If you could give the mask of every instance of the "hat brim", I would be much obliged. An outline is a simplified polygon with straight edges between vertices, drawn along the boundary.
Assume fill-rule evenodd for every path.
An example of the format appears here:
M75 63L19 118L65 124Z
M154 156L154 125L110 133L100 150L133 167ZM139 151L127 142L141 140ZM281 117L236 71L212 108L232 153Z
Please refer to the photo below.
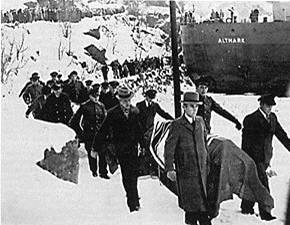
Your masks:
M204 103L200 101L179 101L182 103L187 103L192 104L201 105Z
M125 96L121 96L117 94L116 97L116 98L120 100L124 100L133 98L134 94L135 93L131 93L131 94Z

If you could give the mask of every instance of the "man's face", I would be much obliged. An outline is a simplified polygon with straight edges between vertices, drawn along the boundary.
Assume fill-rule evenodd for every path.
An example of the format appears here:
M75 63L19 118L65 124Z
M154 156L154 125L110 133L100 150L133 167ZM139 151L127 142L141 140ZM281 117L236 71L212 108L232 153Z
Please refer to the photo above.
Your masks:
M119 101L122 106L127 109L129 109L131 104L131 98L127 98L129 99L120 99Z
M62 88L57 89L59 90L53 90L54 93L56 97L59 97L62 91Z
M186 115L193 118L194 117L196 116L198 110L198 106L200 105L193 103L185 103L183 104L183 108L184 110Z
M32 84L34 85L39 84L39 80L38 79L36 80L32 80Z
M71 78L72 81L76 81L77 80L77 76L76 75L72 75Z
M208 86L204 85L200 84L202 85L198 85L197 90L198 93L202 96L206 95L208 91Z
M263 112L264 112L268 115L271 113L272 109L273 106L271 105L269 105L265 103L261 103L260 106Z
M148 97L147 95L146 97L146 101L147 99L148 103L150 103L154 100L153 99Z

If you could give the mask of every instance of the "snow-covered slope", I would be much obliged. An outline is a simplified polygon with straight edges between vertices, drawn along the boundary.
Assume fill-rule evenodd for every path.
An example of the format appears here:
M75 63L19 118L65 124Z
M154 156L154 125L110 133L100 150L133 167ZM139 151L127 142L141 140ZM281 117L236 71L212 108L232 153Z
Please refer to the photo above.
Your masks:
M50 225L59 224L80 225L84 224L89 225L102 224L106 225L149 224L184 224L183 211L177 207L177 198L155 179L139 179L139 189L142 207L141 211L129 214L125 201L125 195L121 182L121 178L119 170L112 177L109 181L91 177L86 158L80 158L79 184L73 184L59 179L38 167L35 163L43 158L44 149L53 145L58 152L68 140L73 139L74 133L68 128L62 125L51 124L24 118L25 107L23 102L15 95L9 95L2 99L1 154L1 170L2 224L11 224ZM270 184L275 203L273 214L279 218L271 222L262 222L258 217L242 215L239 211L240 200L236 198L222 204L220 214L212 223L216 225L226 224L231 225L240 225L273 224L282 225L285 217L287 189L289 185L290 155L275 138L274 143L275 151L272 166L279 175L270 180ZM257 106L257 97L251 96L232 96L214 95L215 99L231 111L241 120L245 114L254 110ZM213 122L214 132L226 137L231 138L240 146L241 134L233 125L213 113ZM289 99L277 99L278 106L274 109L286 131L290 134L289 113L290 106ZM166 96L159 94L158 99L161 105L173 114L172 104L173 98L170 90ZM139 93L133 102L141 98Z
M151 29L149 33L141 32L139 39L135 28L135 33L132 32L133 24L127 24L128 21L126 15L117 15L109 18L98 17L90 18L84 18L78 23L64 24L66 23L53 23L44 21L40 21L24 24L20 24L12 29L11 24L1 24L2 33L4 34L3 43L5 47L5 54L9 54L10 48L10 43L14 41L19 46L24 35L23 53L21 54L27 62L24 67L19 70L18 77L19 82L14 82L10 80L9 84L21 85L16 89L20 89L23 84L27 81L33 72L39 72L39 74L44 81L49 80L49 75L53 70L63 74L63 79L66 79L68 74L73 70L77 71L82 79L92 79L96 81L103 81L95 77L100 75L100 71L96 71L96 68L101 66L96 61L86 54L84 48L92 44L101 50L106 49L106 55L108 65L114 60L118 59L121 64L127 59L132 59L149 56L161 56L165 49L154 44L155 40L160 42L162 31L157 29ZM98 40L91 36L83 34L91 29L96 29L100 26L100 39ZM88 68L82 68L81 63L86 62ZM136 45L142 43L143 50ZM110 70L109 78L113 75ZM67 54L70 50L70 56ZM13 53L17 50L14 48Z

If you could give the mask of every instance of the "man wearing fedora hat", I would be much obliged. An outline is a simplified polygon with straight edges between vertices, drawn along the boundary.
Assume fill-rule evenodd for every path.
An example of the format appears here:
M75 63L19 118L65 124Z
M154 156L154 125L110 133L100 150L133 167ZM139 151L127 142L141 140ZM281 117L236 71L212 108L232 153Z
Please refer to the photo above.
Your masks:
M276 103L274 99L275 95L267 94L262 96L258 100L260 103L260 107L254 112L250 114L245 117L243 122L242 139L242 148L254 161L256 165L258 173L258 176L262 184L270 191L267 177L268 170L273 153L272 141L274 134L282 144L290 151L290 140L280 124L275 113L271 112L272 108ZM242 200L241 207L243 214L254 214L254 210L253 208L255 203L247 200ZM259 210L261 219L269 221L276 218L259 206Z
M57 83L52 86L52 94L50 94L47 98L46 102L43 107L44 119L46 121L58 123L58 122L63 123L67 125L73 114L73 113L70 101L67 95L63 93L62 92L62 85Z
M202 103L199 98L199 94L195 92L185 92L182 103L184 111L182 116L172 122L167 139L166 139L164 151L165 169L168 178L173 181L177 181L177 188L179 207L185 211L185 224L196 225L198 221L200 225L210 225L211 221L209 217L207 206L207 190L206 192L207 162L206 131L206 127L202 117L197 116L198 107L203 104Z
M117 92L117 97L119 100L119 104L109 110L103 126L101 127L97 141L101 142L106 141L113 144L116 150L116 155L120 165L123 185L126 192L127 202L130 212L138 211L140 207L137 185L138 175L138 144L142 144L142 136L141 127L139 119L139 110L135 107L131 105L131 100L134 94L127 86L119 86Z
M91 156L92 147L98 153L99 157L99 171L100 177L105 179L109 179L105 157L104 150L103 152L103 147L99 142L98 146L93 146L94 138L96 133L100 128L106 116L106 112L105 107L98 99L100 94L99 89L100 85L95 83L89 93L89 100L80 107L72 118L70 122L70 126L76 131L77 137L81 139L85 144L85 148L88 154L89 166L92 173L93 177L98 177L97 170L97 159ZM79 125L82 124L82 127Z
M211 112L213 111L225 118L229 120L235 124L237 129L239 130L241 129L241 125L237 118L236 118L230 113L226 110L221 107L213 98L207 95L208 89L210 82L208 78L206 77L202 77L196 81L197 92L199 93L201 101L203 102L203 106L199 107L197 115L201 116L203 118L207 128L208 133L210 133L211 129L211 124L210 126L211 118Z
M145 151L143 157L145 162L144 168L141 169L144 171L140 171L140 175L148 175L149 173L152 175L157 175L157 164L154 159L150 152L150 142L153 130L154 123L154 119L156 115L157 114L161 116L163 118L167 120L173 120L174 118L168 113L163 110L158 103L154 101L155 97L156 97L157 91L153 89L148 89L145 93L145 100L142 101L137 103L136 105L140 112L140 120L142 127L144 140L145 142Z

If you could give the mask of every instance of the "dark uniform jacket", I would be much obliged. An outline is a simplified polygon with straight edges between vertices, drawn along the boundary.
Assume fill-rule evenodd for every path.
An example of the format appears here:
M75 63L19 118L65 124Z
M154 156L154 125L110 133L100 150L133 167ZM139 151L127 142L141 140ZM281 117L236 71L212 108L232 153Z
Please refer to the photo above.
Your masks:
M119 104L119 103L118 99L117 99L115 94L111 94L113 93L111 92L110 91L106 93L102 91L101 91L100 95L99 100L100 101L105 105L106 110L108 110Z
M78 81L73 82L69 80L65 80L63 84L63 92L67 94L70 100L75 103L81 103L81 101L80 97L81 93L84 88L84 86L82 82Z
M71 118L73 114L73 113L69 99L67 95L63 93L62 92L58 98L57 98L55 94L53 94L49 95L45 104L43 108L43 113L45 114L44 118L46 121L53 122L60 122L65 124L69 124L68 123Z
M85 104L87 101L88 99L89 101L89 93L92 88L88 88L87 87L83 88L80 92L79 97L79 101L81 104Z
M142 101L137 103L136 105L140 112L140 121L144 132L146 132L149 128L153 127L154 123L154 118L157 112L162 118L169 120L173 120L174 118L169 114L162 109L158 103L154 102L152 102L150 106L147 107L146 103L146 99Z
M141 127L139 119L139 111L136 107L132 106L129 111L128 119L124 114L119 103L118 105L112 108L108 111L106 119L99 132L98 140L101 141L106 140L109 136L109 142L114 144L117 150L117 155L132 154L130 153L136 154L138 150L138 143L142 142L142 136Z
M101 102L93 102L91 99L84 104L80 106L76 113L72 118L70 122L70 126L74 129L78 137L82 139L84 141L93 141L95 133L99 130L106 116L106 112L105 107Z
M206 144L206 130L204 122L201 117L197 116L194 124L191 124L184 115L183 116L173 121L170 128L168 136L165 143L164 153L165 165L165 171L173 171L175 166L177 177L177 185L179 206L184 210L188 212L204 212L207 210L206 205L206 180L208 172L208 162L207 158L208 156Z
M208 96L200 96L201 100L203 101L203 105L200 105L198 109L197 115L201 116L204 120L208 133L210 133L211 128L210 124L211 118L211 112L213 111L225 118L236 124L240 122L230 113L226 110L221 107L218 103L214 101L212 97Z
M24 100L26 104L31 104L36 98L42 94L42 90L43 86L40 84L30 84L26 89L23 94L23 100Z
M257 163L263 162L261 163L269 164L272 157L273 151L272 143L273 135L275 135L282 144L290 151L290 140L285 132L279 123L275 114L271 112L269 118L270 122L268 122L259 109L254 112L246 116L243 122L242 139L242 149Z

